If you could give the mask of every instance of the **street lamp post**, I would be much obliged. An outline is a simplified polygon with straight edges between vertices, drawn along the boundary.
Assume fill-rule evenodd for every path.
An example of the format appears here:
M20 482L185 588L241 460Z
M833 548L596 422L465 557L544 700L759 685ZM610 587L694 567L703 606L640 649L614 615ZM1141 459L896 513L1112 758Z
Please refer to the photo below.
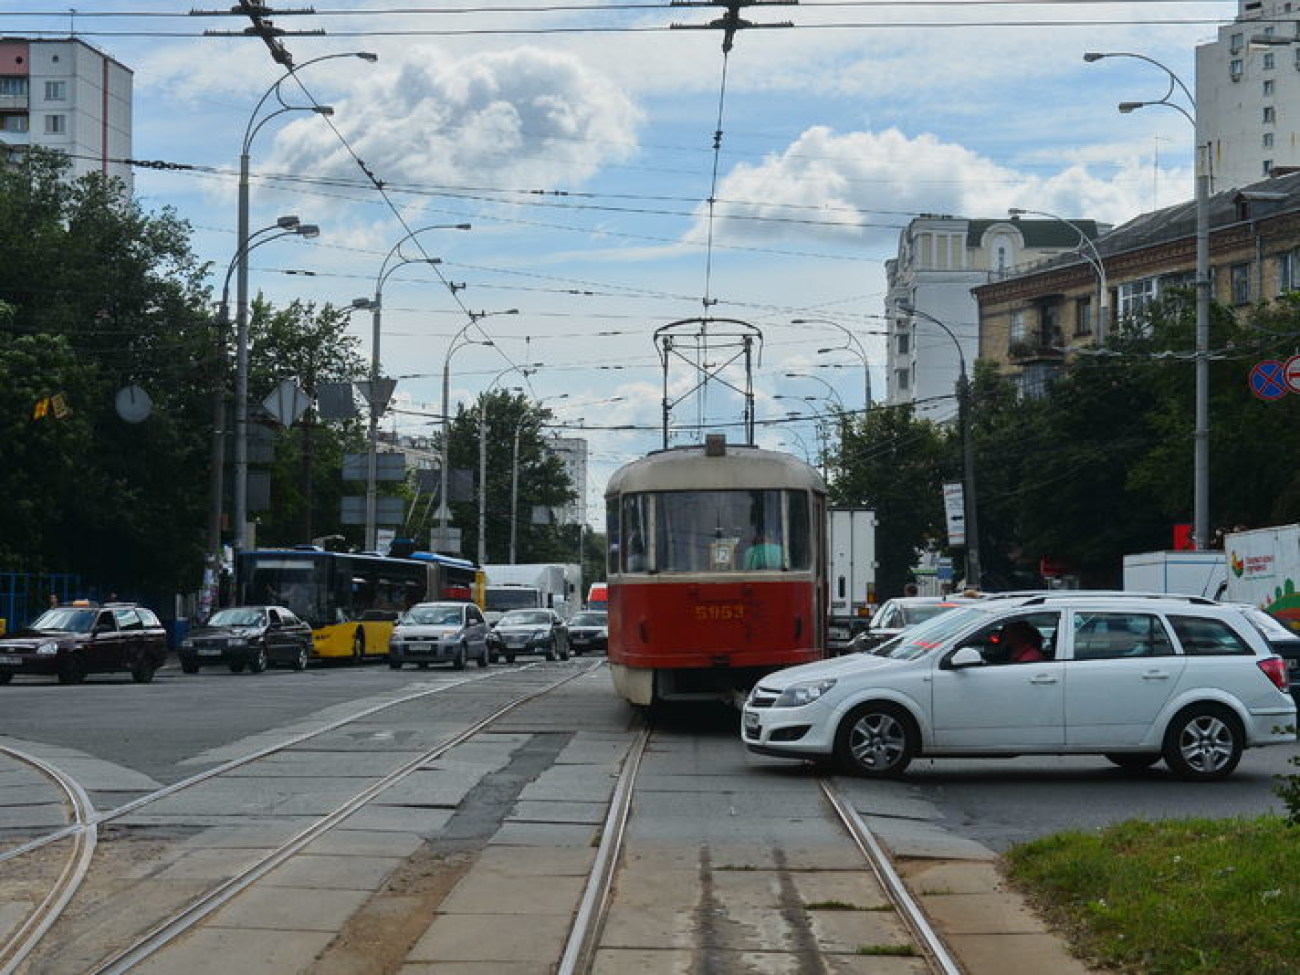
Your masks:
M236 334L235 443L235 474L234 495L236 548L247 548L247 461L248 361L248 285L249 219L249 161L252 141L263 125L279 115L294 111L307 111L326 116L334 114L330 106L315 104L298 106L285 103L280 87L285 80L295 76L298 71L318 62L343 57L356 57L371 62L377 61L378 55L368 52L350 52L320 56L289 69L267 89L257 103L247 123L241 147L238 192L237 247L238 268L237 281ZM281 107L259 119L262 109L273 94Z
M1195 183L1195 243L1196 253L1195 288L1196 310L1195 341L1195 397L1193 543L1196 550L1205 550L1210 543L1209 512L1209 314L1210 292L1209 265L1209 204L1210 184L1208 146L1195 145L1197 173ZM1083 55L1085 61L1092 62L1109 57L1127 57L1144 61L1164 71L1168 78L1168 89L1162 97L1154 100L1123 102L1118 105L1119 112L1126 114L1146 106L1161 105L1177 110L1196 130L1196 100L1178 75L1162 63L1145 55L1128 52L1088 52ZM1176 88L1181 91L1192 111L1172 100Z
M863 368L863 378L864 412L869 411L871 407L871 382L869 362L865 349L859 337L847 327L836 321L824 318L797 318L791 320L791 324L825 324L837 328L845 334L846 338L845 345L837 347L851 351L861 360ZM835 350L831 348L822 348L817 350L818 354L823 354Z
M519 309L509 309L501 312L468 312L469 319L454 335L445 354L442 378L442 438L440 454L440 493L438 517L439 523L439 545L445 548L447 544L447 531L450 521L449 494L450 397L450 364L452 355L460 348L472 344L493 344L489 338L482 341L469 339L465 334L483 318L496 314L505 315L518 315Z
M1098 282L1097 342L1103 340L1110 324L1109 313L1109 294L1105 264L1094 241L1076 224L1070 220L1050 212L1013 207L1007 210L1012 217L1023 215L1036 215L1055 220L1071 228L1079 236L1079 245L1078 252L1095 272Z
M974 450L972 432L971 403L971 384L961 343L948 325L934 316L907 304L900 304L898 308L906 314L920 318L939 327L954 343L959 359L958 401L959 421L963 447L963 514L966 549L966 586L978 588L981 584L981 569Z
M369 379L369 408L367 471L365 507L365 550L373 551L377 550L378 530L378 436L379 418L386 409L392 390L381 390L381 367L380 363L382 296L383 286L390 275L402 267L411 264L423 264L434 266L441 263L440 259L427 257L407 258L400 253L403 244L424 232L437 229L470 230L471 224L463 224L426 226L410 232L398 241L388 252L377 275L374 296L368 303L372 313L372 337Z

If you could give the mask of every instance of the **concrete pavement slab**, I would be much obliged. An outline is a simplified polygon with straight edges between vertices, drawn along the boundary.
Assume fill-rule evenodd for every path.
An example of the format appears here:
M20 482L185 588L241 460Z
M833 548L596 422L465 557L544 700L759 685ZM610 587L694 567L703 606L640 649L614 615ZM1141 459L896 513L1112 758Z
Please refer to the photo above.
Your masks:
M386 805L410 805L454 807L491 771L485 767L474 768L459 766L451 769L420 770L410 774L385 792L374 802Z
M354 830L388 831L429 835L442 830L454 814L454 810L382 805L369 803L343 820L345 828Z
M404 862L401 858L298 854L263 878L260 882L273 887L301 887L327 889L377 890L391 873Z
M273 887L257 885L241 894L215 914L207 923L207 927L291 931L314 931L337 933L354 913L361 908L371 895L369 890L314 888Z
M520 799L560 801L578 799L586 799L603 802L611 793L617 781L617 770L611 767L579 765L553 766L524 788L520 794Z
M809 912L809 921L819 950L829 953L854 954L863 949L872 950L916 945L911 934L894 911L836 911L816 910Z
M539 959L549 959L548 964L561 955L571 924L570 916L542 915L531 916L526 924L494 914L478 915L439 915L407 955L408 962L536 963Z
M505 845L490 845L479 854L474 869L488 871L509 878L565 877L572 876L587 877L594 861L597 850L593 847L564 847L552 849L538 848L523 848Z
M905 820L868 816L864 820L880 842L885 845L895 857L986 860L995 859L997 854L985 845L958 835L936 824L914 820Z
M586 878L570 876L529 877L527 883L504 875L473 870L461 879L439 906L439 914L485 915L490 914L526 916L507 919L507 923L531 923L533 917L544 914L572 917L585 887Z
M607 804L598 802L530 801L519 801L508 815L507 821L565 823L593 825L603 823L608 811Z
M923 909L934 925L950 935L979 934L1037 934L1045 931L1041 923L1018 898L1011 898L999 893L929 895L918 898Z
M946 940L949 947L958 957L963 968L974 975L1092 975L1091 970L1067 953L1060 940L1045 932L1010 935L951 935Z
M804 905L839 905L858 910L892 909L892 904L870 870L864 867L834 872L820 871L791 873L791 880Z
M236 972L246 975L295 975L308 972L317 955L335 938L331 932L296 932L219 928L200 928L158 955L132 968L133 975L229 975Z
M0 828L11 829L44 829L60 827L69 823L69 810L58 801L41 804L21 805L0 805Z
M504 962L498 961L485 963L471 962L454 962L418 963L409 961L398 970L398 975L553 975L554 967L552 963L539 961L531 962Z
M372 830L336 829L314 840L303 849L303 854L328 855L396 857L405 859L415 853L424 843L423 837L412 833Z
M596 827L582 824L523 822L505 822L490 843L498 845L544 847L548 846L571 847L590 846L596 837Z

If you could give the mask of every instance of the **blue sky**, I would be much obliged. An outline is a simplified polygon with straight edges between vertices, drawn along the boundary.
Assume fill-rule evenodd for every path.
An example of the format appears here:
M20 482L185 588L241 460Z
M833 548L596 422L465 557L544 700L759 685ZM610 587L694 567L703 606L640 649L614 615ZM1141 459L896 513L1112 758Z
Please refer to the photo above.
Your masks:
M273 16L278 27L327 33L283 38L312 97L335 110L330 119L295 111L265 121L252 142L252 229L290 212L323 228L318 240L277 240L252 253L251 286L279 304L294 299L341 304L372 294L385 254L414 227L471 222L471 232L435 230L417 237L439 268L413 264L394 272L384 285L383 372L399 377L395 422L411 433L438 421L447 344L474 312L489 312L469 334L493 343L461 347L452 358L452 402L471 400L489 384L525 387L591 443L590 518L612 469L660 444L662 376L655 329L705 314L746 321L763 334L755 381L759 421L824 410L832 394L853 410L862 407L862 362L854 352L817 353L848 341L837 326L791 326L792 318L830 318L860 338L882 395L884 261L895 255L899 229L922 212L996 218L1014 206L1115 223L1192 196L1191 129L1176 111L1118 114L1116 103L1163 95L1164 74L1135 59L1081 60L1087 50L1138 52L1159 60L1194 86L1194 49L1238 12L1231 2L839 2L748 7L743 16L754 23L794 22L791 28L740 31L725 67L718 30L665 30L670 23L705 24L722 14L720 7L612 6L598 3L423 6L363 0L314 0L315 15ZM257 38L203 37L203 30L241 31L246 18L182 16L198 5L160 0L105 0L76 15L27 0L0 0L0 25L8 35L81 37L134 70L134 157L197 167L181 171L137 170L136 194L146 209L171 208L193 225L197 252L212 264L215 291L235 253L237 158L254 106L284 72ZM814 452L812 422L759 427L758 442ZM740 420L734 399L716 393L681 416L721 426ZM375 51L378 63L343 57L305 66L313 57L353 51ZM669 374L673 397L696 381L679 369ZM353 323L369 356L371 321L359 313ZM306 102L291 81L282 87L290 106ZM357 158L386 188L370 186ZM514 368L537 362L525 383Z

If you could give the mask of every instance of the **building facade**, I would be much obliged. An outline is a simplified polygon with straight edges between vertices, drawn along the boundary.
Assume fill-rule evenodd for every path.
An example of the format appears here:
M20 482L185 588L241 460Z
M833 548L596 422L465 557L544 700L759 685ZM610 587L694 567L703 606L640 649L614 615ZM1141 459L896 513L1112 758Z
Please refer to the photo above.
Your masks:
M1209 147L1209 160L1215 192L1248 185L1279 171L1300 165L1300 3L1287 0L1241 0L1236 20L1218 29L1217 39L1196 48L1196 145ZM1261 43L1265 37L1274 43Z
M70 158L74 177L95 171L121 180L128 194L133 190L132 168L124 161L132 156L132 120L133 74L128 68L78 39L52 40L0 37L0 146L8 154L36 145L63 152Z
M900 236L898 256L886 263L888 289L886 298L887 342L887 405L915 404L919 414L947 420L957 411L954 393L963 359L969 371L980 353L979 310L971 289L1011 273L1020 265L1073 251L1108 228L1090 220L1032 219L973 219L929 214L912 220ZM926 315L943 323L944 328L927 319Z
M1097 279L1091 264L1077 257L1061 257L973 289L980 320L980 358L994 362L1017 382L1025 396L1039 392L1079 350L1098 345L1105 331L1090 326L1085 308L1094 298ZM1300 173L1293 173L1214 194L1209 201L1210 300L1244 314L1251 306L1300 288ZM1094 241L1105 270L1112 327L1134 317L1169 288L1194 288L1196 261L1196 206L1190 201L1140 216Z

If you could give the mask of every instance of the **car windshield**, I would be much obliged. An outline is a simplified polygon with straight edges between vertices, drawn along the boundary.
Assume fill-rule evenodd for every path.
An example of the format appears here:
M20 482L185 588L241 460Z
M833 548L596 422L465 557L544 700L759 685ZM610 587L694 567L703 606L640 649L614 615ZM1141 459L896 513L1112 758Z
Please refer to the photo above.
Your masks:
M596 612L582 612L574 615L569 623L573 626L603 626L607 625L607 614Z
M971 607L943 612L907 630L898 637L876 650L879 655L901 660L910 660L928 653L977 620L987 618L988 611L981 608Z
M217 611L209 619L207 625L217 627L223 626L234 627L256 627L265 625L265 614L260 608L246 607L235 607Z
M903 607L903 618L909 626L921 623L956 608L956 604L950 603L931 603Z
M500 619L498 625L506 626L517 625L546 625L550 623L549 614L539 611L518 610L505 613Z
M97 611L92 609L68 608L53 608L41 614L32 624L32 629L84 633L90 633L97 616Z
M454 606L414 606L402 618L401 622L406 624L423 625L461 625L462 607Z

